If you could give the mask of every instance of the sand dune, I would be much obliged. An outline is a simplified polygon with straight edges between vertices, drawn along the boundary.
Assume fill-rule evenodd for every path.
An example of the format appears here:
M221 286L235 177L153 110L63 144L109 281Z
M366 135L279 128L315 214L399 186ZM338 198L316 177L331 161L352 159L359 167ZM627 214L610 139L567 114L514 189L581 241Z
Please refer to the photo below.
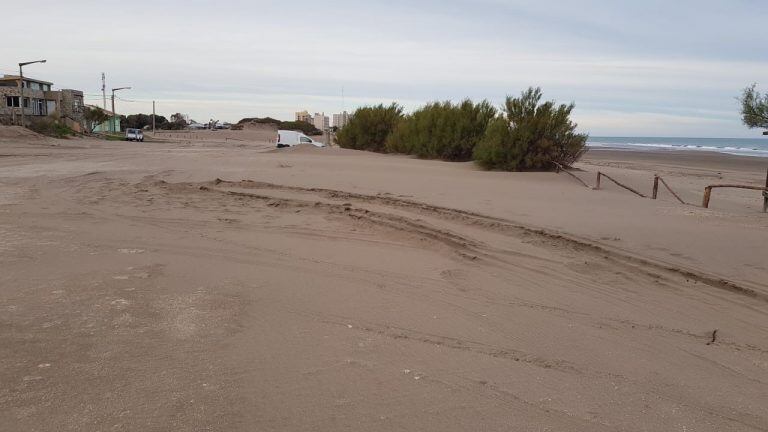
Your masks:
M20 141L7 145L0 160L0 371L0 423L14 430L565 430L569 431L658 430L768 430L768 266L768 219L759 210L759 193L719 195L710 210L681 205L665 194L655 201L638 198L607 183L602 191L589 190L564 174L481 172L471 164L449 163L328 148L273 151L270 143L235 134L244 141L177 137L165 142L143 144L72 140L41 154L39 148ZM662 161L638 154L601 152L587 156L578 175L590 183L597 168L647 191L654 172L664 175L686 200L696 201L703 186L715 179L760 182L761 164L670 155Z

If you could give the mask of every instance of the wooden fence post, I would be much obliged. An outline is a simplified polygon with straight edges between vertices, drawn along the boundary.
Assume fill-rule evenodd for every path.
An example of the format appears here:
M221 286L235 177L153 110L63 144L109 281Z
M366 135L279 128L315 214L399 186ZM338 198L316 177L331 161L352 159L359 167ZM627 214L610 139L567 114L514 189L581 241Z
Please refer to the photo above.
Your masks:
M764 187L760 186L743 185L735 184L713 184L705 187L705 191L703 200L702 207L707 208L709 204L711 195L712 189L717 188L733 188L753 190L758 190L762 192L764 199L764 207L765 205L765 199L768 198L768 186Z
M598 190L600 189L601 181L601 172L599 171L598 170L596 180L596 184L595 189Z
M768 190L765 190L763 193L764 200L763 207L763 211L764 213L768 212ZM766 189L768 189L768 169L767 168L766 175L766 184L765 182Z
M708 208L711 194L712 190L712 186L707 186L705 189L702 206L704 208Z
M659 177L658 175L654 175L654 180L652 194L652 199L657 199L659 183Z

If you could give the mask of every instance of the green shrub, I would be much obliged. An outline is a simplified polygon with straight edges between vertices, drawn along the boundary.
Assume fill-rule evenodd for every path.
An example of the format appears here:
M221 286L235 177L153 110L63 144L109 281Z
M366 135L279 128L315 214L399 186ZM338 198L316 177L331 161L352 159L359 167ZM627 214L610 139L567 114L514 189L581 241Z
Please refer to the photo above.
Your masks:
M284 122L270 117L266 117L264 118L244 118L237 122L237 124L255 123L262 124L274 124L279 125Z
M29 129L40 134L57 138L65 138L76 134L74 131L54 118L49 116L35 119L30 122Z
M751 84L753 85L744 89L742 95L739 99L741 103L742 107L741 111L743 123L750 128L759 128L768 129L768 93L762 95L756 88L757 84Z
M336 138L339 145L344 148L382 152L386 150L386 141L396 126L403 118L403 108L395 103L388 106L381 105L360 108L355 111L348 124L338 131Z
M306 122L300 121L292 121L288 122L281 122L278 124L278 128L284 130L290 130L299 131L307 135L321 135L322 131L318 129L313 125Z
M578 160L586 150L587 135L574 133L577 125L569 119L575 104L556 106L554 101L540 103L542 95L541 88L530 88L518 98L507 97L505 107L506 118L500 117L490 123L483 138L474 149L474 158L483 168L507 170L511 171L553 169L555 162L565 166L570 166Z
M242 130L246 124L274 124L278 129L298 131L308 135L321 135L323 132L315 127L313 124L301 121L283 121L268 117L263 118L244 118L237 122L237 124L233 126L232 130Z
M133 114L126 116L120 116L121 120L121 129L133 128L134 129L144 129L145 127L152 126L153 114L140 114ZM154 115L155 124L156 128L161 129L164 124L168 123L168 119L161 115Z
M467 99L458 104L454 104L448 101L431 103L417 110L398 123L394 131L387 141L386 149L391 152L413 154L423 158L435 158L453 161L466 161L472 158L474 148L484 134L488 124L497 114L496 110L487 100L476 104Z

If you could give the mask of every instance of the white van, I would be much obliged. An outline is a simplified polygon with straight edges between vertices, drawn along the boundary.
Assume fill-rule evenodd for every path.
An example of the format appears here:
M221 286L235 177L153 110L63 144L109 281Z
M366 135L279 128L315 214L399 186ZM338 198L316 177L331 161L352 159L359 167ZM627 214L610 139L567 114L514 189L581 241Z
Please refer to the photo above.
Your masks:
M300 132L287 130L278 130L277 144L277 148L288 147L303 144L309 144L313 145L317 147L323 147L326 145L321 142L315 141L311 138Z
M125 140L132 141L138 141L142 142L144 141L144 137L143 133L140 129L128 128L125 133Z

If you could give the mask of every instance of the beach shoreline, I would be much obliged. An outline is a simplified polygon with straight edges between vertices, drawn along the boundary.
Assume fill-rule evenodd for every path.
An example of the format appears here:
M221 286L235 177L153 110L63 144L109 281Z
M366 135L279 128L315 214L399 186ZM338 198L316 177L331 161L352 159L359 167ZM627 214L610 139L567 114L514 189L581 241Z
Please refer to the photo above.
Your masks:
M737 155L711 151L639 149L618 149L602 147L590 147L582 160L622 160L628 162L641 162L649 164L676 165L716 169L729 169L755 171L768 168L768 159L762 157Z
M646 150L663 152L668 151L676 152L680 151L689 152L712 152L733 155L768 158L768 139L757 136L752 138L705 138L683 137L590 137L587 143L591 148L598 149L602 148L614 150L620 150L641 151Z

